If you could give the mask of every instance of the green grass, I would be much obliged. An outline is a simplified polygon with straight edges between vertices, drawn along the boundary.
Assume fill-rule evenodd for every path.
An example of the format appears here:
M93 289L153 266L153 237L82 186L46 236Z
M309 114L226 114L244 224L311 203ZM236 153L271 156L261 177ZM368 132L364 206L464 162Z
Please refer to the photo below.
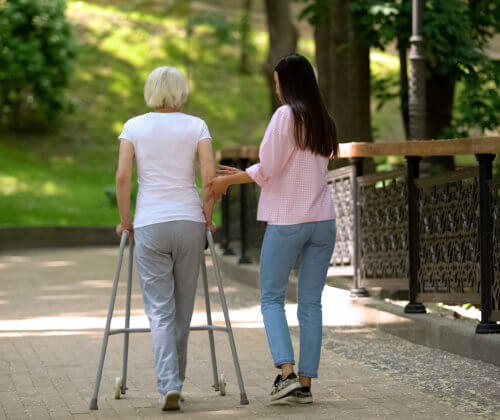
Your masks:
M215 148L235 146L241 142L257 145L264 130L269 111L266 85L258 70L258 63L263 60L264 48L258 49L253 76L240 76L237 71L238 65L237 49L229 45L218 46L210 35L208 28L199 27L189 43L185 39L185 20L135 12L128 12L112 7L105 7L84 2L69 1L68 15L73 25L78 44L78 57L75 69L75 77L69 90L75 109L55 123L49 132L38 135L26 135L0 134L0 226L25 225L113 225L118 219L117 209L109 204L105 191L114 183L118 146L117 137L125 121L131 117L148 111L144 103L143 90L145 79L151 70L160 65L171 65L184 70L189 76L192 93L184 110L206 120L214 140Z
M75 110L53 122L48 132L35 134L0 134L0 226L33 225L114 225L118 220L118 209L111 205L105 193L114 183L118 146L117 136L128 118L148 111L143 100L143 85L150 71L161 64L181 68L188 76L191 94L183 111L199 116L206 121L213 137L215 149L244 145L257 146L260 142L269 118L269 102L267 86L260 69L267 52L267 34L261 31L251 33L255 51L252 57L252 75L244 76L238 73L239 53L238 45L218 44L212 35L212 29L206 26L198 26L189 41L186 36L186 17L165 15L160 2L151 0L99 0L75 1L69 0L67 14L73 26L78 49L74 78L68 91ZM381 110L373 112L373 123L377 137L386 140L401 140L403 136L397 101L392 101ZM386 53L373 52L372 57L372 72L376 74L398 74L398 60ZM313 60L314 54L313 39L300 39L299 50ZM217 212L216 221L221 217Z

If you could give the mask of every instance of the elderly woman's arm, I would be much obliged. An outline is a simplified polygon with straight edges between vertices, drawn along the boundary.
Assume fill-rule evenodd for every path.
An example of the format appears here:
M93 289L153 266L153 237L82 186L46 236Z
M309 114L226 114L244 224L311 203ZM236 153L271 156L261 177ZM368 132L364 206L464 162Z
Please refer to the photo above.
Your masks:
M216 201L214 195L210 192L208 187L210 183L215 176L215 165L213 155L211 140L207 138L199 141L197 149L200 162L202 181L203 211L205 216L207 227L213 231L213 223L212 219L213 209Z
M117 235L121 235L124 230L128 230L131 234L133 230L133 226L130 215L130 204L131 182L134 154L135 154L133 145L130 141L122 140L120 144L118 168L116 172L116 193L120 216L120 223L116 228Z

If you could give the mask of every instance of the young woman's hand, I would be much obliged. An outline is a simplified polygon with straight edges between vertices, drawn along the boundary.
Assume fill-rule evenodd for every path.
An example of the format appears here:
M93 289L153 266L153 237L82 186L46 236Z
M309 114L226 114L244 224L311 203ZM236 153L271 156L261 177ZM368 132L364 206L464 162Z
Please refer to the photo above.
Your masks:
M128 231L130 236L133 235L133 225L131 222L127 222L125 223L120 223L116 228L116 232L118 236L121 236L124 231L126 230Z
M219 198L220 198L221 194L226 194L229 186L229 183L226 181L225 176L219 176L214 178L210 181L208 185L210 192L214 197Z
M219 176L225 176L234 175L239 173L244 172L244 171L238 168L222 165L218 165L218 169L219 168L216 173Z

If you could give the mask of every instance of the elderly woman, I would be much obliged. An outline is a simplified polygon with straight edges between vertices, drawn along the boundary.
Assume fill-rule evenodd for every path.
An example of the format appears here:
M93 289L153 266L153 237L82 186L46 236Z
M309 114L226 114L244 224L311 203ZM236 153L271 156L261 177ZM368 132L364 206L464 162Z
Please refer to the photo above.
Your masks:
M120 135L119 161L116 176L116 190L121 222L116 229L118 236L125 230L135 233L135 255L145 309L150 323L158 390L162 410L180 409L180 395L185 377L188 338L200 265L202 261L206 228L214 229L212 218L214 200L208 196L207 186L214 176L215 171L210 134L206 124L202 119L180 112L189 94L188 83L182 72L173 67L159 67L150 74L145 85L144 95L146 103L155 111L132 118L126 122ZM137 166L139 188L133 225L130 216L131 177L134 158ZM200 162L203 188L203 208L195 184L195 165L196 155Z

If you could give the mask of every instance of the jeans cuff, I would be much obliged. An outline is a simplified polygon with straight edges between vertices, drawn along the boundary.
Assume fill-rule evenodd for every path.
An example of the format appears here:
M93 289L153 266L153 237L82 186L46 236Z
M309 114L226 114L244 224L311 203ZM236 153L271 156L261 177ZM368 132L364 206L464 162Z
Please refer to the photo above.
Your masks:
M299 370L298 375L299 376L309 377L312 378L317 378L318 376L316 372L316 374L312 374L308 372L304 372Z
M295 365L295 361L292 359L282 359L274 363L276 368L279 368L282 364L286 364L289 363L293 365Z

